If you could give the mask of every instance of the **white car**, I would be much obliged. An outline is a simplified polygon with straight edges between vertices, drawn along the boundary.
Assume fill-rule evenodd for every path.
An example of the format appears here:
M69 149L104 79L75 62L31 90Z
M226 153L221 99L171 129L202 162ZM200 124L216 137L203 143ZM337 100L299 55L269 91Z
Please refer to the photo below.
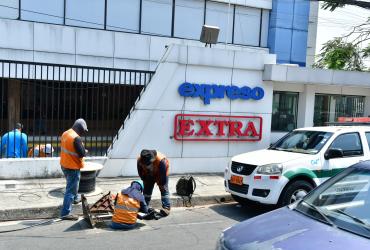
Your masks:
M362 126L330 126L328 127L316 127L296 129L285 136L267 149L254 151L238 155L233 157L230 164L225 170L225 188L227 192L231 193L235 200L242 203L249 201L253 201L265 204L276 204L283 206L292 203L306 195L311 190L325 181L325 180L346 168L358 162L365 160L370 159L369 147L370 139L370 127Z

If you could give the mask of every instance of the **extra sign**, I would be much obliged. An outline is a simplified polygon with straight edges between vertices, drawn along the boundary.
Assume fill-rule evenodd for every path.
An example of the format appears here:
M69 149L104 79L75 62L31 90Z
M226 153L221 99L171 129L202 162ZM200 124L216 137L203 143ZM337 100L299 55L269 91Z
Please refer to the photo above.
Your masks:
M264 96L264 91L262 87L257 87L251 88L247 86L240 87L234 86L228 86L212 84L197 84L185 82L179 86L178 91L181 96L188 97L194 97L192 98L198 97L202 99L205 104L210 104L210 100L215 98L222 99L226 96L231 100L239 99L246 100L261 100Z
M175 140L186 141L260 141L262 136L262 117L254 116L234 116L212 115L188 114L178 114L175 116L174 135Z

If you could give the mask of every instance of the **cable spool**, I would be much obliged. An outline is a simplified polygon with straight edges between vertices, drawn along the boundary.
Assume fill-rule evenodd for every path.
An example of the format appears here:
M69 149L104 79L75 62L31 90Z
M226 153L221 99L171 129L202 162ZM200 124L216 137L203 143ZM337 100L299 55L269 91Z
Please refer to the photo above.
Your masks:
M86 193L95 191L96 181L96 171L87 171L85 172L81 172L81 176L80 181L78 193Z
M103 165L98 163L92 162L86 162L84 168L80 169L81 173L79 188L78 192L81 193L90 193L95 191L96 187L96 178L98 174L103 167Z

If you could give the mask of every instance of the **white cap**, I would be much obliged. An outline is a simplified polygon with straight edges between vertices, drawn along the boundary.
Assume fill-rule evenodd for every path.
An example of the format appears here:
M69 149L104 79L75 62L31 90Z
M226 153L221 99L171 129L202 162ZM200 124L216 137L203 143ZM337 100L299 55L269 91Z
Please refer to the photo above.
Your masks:
M44 153L48 154L52 154L50 153L54 152L54 150L52 146L50 145L52 144L46 144L45 146Z

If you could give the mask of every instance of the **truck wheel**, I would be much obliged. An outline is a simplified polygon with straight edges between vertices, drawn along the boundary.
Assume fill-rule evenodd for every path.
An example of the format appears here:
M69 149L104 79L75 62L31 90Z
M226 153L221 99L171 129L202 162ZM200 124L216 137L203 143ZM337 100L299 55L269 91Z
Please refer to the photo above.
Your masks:
M302 180L298 180L293 182L286 187L284 189L282 193L281 194L278 204L279 207L285 206L290 204L302 198L307 194L314 188L309 182Z

